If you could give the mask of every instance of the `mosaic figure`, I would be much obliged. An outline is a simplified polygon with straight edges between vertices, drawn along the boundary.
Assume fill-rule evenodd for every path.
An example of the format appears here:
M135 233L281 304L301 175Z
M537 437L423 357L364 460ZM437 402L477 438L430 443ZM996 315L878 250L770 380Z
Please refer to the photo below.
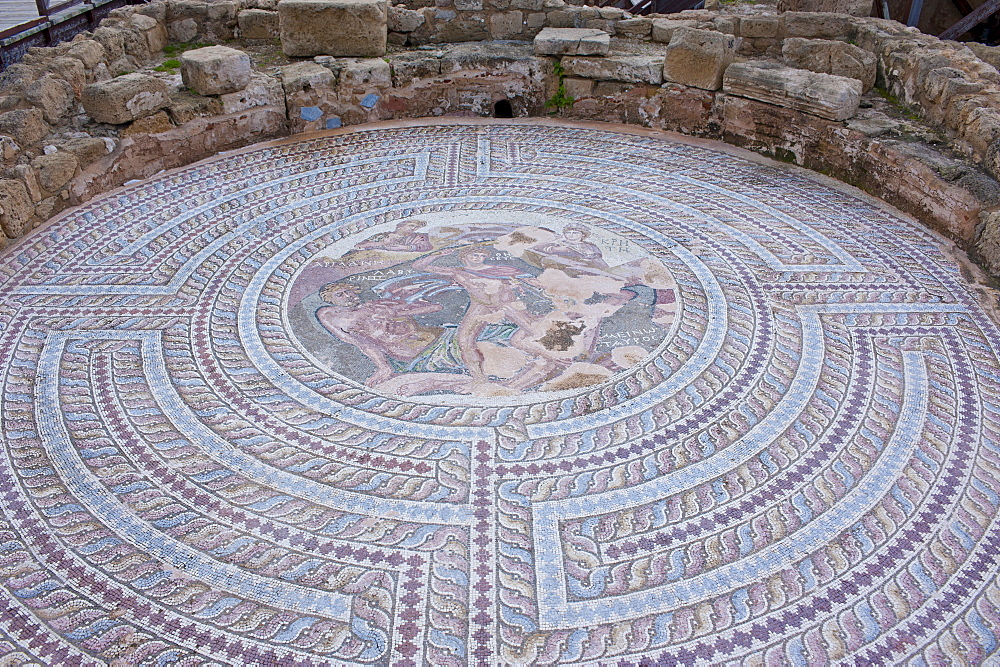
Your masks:
M357 244L356 248L360 250L376 249L393 252L425 252L433 249L427 234L417 231L427 223L421 220L407 220L398 223L394 231L377 235L366 241Z
M395 372L392 361L411 361L429 346L439 333L431 328L419 325L414 319L415 315L434 312L442 308L437 304L422 302L409 302L400 299L386 298L362 303L358 296L359 288L349 284L332 283L323 288L320 295L328 305L319 308L316 312L317 319L329 332L344 342L354 345L375 364L376 372L367 379L366 384L375 385L388 380Z

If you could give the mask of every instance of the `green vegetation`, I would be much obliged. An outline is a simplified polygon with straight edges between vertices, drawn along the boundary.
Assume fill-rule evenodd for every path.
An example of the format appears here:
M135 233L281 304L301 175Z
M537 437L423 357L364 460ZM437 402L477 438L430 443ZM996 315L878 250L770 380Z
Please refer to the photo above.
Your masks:
M921 109L916 105L907 104L887 90L883 88L875 87L875 92L884 99L903 117L909 120L918 121L922 119Z
M545 108L552 109L554 114L561 109L571 107L575 101L573 97L568 95L566 91L564 79L565 72L560 62L557 62L554 67L553 73L559 77L559 85L555 94L548 100L544 104Z
M163 50L166 56L175 56L189 50L210 46L210 44L197 42L190 42L192 43L170 44L166 45Z
M175 74L181 65L180 61L176 59L167 59L160 65L154 68L154 71L172 73L170 74Z

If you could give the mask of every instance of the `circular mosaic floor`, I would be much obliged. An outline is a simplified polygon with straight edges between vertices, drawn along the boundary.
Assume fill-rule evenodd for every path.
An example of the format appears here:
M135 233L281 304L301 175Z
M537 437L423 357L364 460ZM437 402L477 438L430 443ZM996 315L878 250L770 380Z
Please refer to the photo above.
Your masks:
M997 651L1000 599L996 571L1000 547L999 332L934 236L872 203L793 172L706 146L604 129L536 123L378 127L265 146L157 177L92 202L0 255L0 368L3 445L0 467L0 655L11 662L153 664L790 664L987 661Z

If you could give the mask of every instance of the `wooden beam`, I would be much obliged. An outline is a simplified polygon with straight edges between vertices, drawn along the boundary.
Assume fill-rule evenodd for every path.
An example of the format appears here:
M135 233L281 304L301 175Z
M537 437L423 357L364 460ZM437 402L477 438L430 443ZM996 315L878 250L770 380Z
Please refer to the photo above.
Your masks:
M938 35L941 40L950 40L956 38L995 14L1000 8L1000 0L988 0L978 7L969 14Z

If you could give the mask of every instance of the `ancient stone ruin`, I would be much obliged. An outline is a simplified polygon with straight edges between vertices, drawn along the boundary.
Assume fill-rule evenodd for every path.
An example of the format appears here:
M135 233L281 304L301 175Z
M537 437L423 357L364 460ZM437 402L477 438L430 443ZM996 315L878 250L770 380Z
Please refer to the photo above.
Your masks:
M857 186L918 217L980 258L991 271L1000 271L1000 237L997 190L1000 76L993 64L1000 60L991 47L942 41L894 22L862 16L867 7L837 6L847 13L818 12L803 3L786 12L764 4L636 18L618 9L569 4L561 0L456 0L424 7L419 0L389 6L377 0L243 0L202 3L185 0L159 1L117 10L94 31L53 48L37 48L3 73L0 100L2 226L6 239L14 239L63 210L131 180L265 139L382 120L450 115L492 116L498 103L518 117L541 116L626 123L724 141L817 170Z

